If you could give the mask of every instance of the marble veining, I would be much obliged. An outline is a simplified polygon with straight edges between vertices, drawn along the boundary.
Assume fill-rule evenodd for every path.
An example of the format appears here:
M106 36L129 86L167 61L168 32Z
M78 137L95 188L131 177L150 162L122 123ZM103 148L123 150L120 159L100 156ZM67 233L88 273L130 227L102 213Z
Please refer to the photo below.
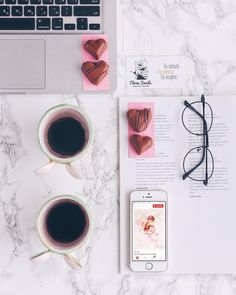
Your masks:
M232 0L118 0L118 88L113 95L14 96L0 96L0 267L0 295L40 295L44 294L99 295L142 295L236 295L236 275L230 275L146 275L123 276L119 272L119 230L118 225L119 195L118 132L117 111L118 103L117 98L121 95L167 95L218 94L236 94L235 82L236 78L236 2ZM47 261L38 263L29 261L30 256L45 250L37 237L35 221L40 207L51 197L62 193L69 193L82 197L93 213L94 227L91 240L84 252L75 254L84 267L75 272L64 262L62 257L53 254ZM48 161L37 144L37 126L40 118L47 109L59 103L70 103L78 106L88 114L91 119L93 127L93 143L89 152L75 164L80 171L82 180L78 181L69 176L62 165L57 165L49 174L42 176L35 176L33 171ZM184 55L186 62L186 79L185 88L180 90L155 89L139 90L126 88L125 75L125 58L129 55Z

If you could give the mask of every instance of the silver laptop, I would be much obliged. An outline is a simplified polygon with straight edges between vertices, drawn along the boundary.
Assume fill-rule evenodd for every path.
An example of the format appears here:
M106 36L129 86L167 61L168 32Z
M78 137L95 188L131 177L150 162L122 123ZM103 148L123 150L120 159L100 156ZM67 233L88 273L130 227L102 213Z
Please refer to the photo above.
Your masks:
M117 74L116 55L116 0L0 0L0 93L39 94L59 93L62 94L79 93L83 92L81 67L82 63L81 39L83 34L98 34L107 33L109 40L109 79L110 85L109 92L113 92L116 87Z

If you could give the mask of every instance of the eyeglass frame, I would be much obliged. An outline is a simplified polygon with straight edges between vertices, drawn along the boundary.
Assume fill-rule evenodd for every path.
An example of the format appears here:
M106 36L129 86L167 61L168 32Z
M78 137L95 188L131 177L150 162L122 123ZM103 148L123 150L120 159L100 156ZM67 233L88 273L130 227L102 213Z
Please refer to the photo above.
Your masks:
M197 136L203 136L203 145L198 147L195 147L187 152L183 160L183 169L185 173L184 173L182 177L184 181L187 177L188 177L193 180L198 181L203 181L203 183L206 187L208 185L208 181L211 177L213 175L214 169L214 159L212 154L210 150L209 149L209 138L208 134L212 127L214 118L213 113L211 106L207 103L204 95L201 95L201 100L190 103L186 100L184 102L185 107L182 113L182 123L185 129L190 133ZM184 115L185 111L187 108L191 110L201 118L203 123L203 133L195 133L189 130L186 126L184 122ZM202 158L201 159L198 164L197 164L192 168L186 172L184 165L187 155L193 150L197 148L203 148ZM191 173L196 170L199 166L201 166L204 161L204 159L206 164L205 171L205 179L201 180L198 180L190 177ZM205 115L205 109L206 105L208 105L211 113L211 119L212 117L211 123L209 129L208 127ZM209 177L208 172L208 153L209 151L212 161L212 171ZM193 107L192 105L199 102L202 103L203 112L202 114Z

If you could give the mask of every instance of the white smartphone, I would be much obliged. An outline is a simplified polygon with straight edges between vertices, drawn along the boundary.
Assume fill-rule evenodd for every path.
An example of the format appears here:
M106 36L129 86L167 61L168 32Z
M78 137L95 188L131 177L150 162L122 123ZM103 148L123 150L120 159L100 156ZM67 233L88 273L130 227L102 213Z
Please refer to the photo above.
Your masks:
M162 272L167 270L167 192L160 190L154 191L133 191L130 195L130 267L132 271L139 272Z

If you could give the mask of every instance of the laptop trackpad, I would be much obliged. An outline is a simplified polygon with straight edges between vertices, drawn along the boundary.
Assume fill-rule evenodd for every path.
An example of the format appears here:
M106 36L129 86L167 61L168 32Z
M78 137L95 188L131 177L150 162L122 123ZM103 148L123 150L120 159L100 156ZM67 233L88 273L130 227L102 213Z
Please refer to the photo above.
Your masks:
M0 40L0 89L41 89L45 88L45 40Z

